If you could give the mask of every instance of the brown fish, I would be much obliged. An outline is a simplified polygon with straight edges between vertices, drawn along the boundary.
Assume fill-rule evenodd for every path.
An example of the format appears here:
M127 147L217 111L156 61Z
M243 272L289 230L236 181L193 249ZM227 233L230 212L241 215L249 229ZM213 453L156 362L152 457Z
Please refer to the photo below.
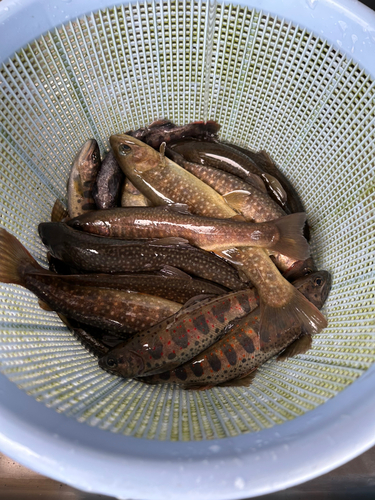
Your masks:
M173 368L190 359L223 336L233 321L251 312L257 305L256 293L252 288L238 292L234 292L193 304L184 308L174 316L163 321L153 327L136 334L133 338L114 348L99 360L99 366L108 371L124 377L132 377L157 373Z
M181 304L150 295L113 289L77 285L66 281L64 276L59 276L42 268L19 241L4 229L0 228L0 251L2 258L0 265L0 282L18 284L30 290L40 299L45 302L54 310L80 322L118 333L134 333L158 322L162 319L174 314L181 308Z
M125 135L117 135L110 138L111 145L121 167L137 188L149 197L154 196L152 201L156 206L171 203L184 203L188 205L190 211L200 215L221 218L231 218L237 214L229 206L221 196L204 183L175 163L163 157L150 147ZM324 317L316 314L316 309L289 283L282 277L271 260L266 250L253 247L247 247L240 249L229 249L222 252L223 257L232 259L235 264L257 288L261 299L261 318L260 335L274 324L280 330L284 330L296 320L300 321L310 333L318 332L324 322Z
M305 214L293 214L271 222L259 223L196 216L182 211L180 206L169 207L133 207L112 209L87 213L68 221L68 226L98 235L123 239L135 239L179 237L189 241L189 243L208 251L218 251L233 247L259 247L281 253L297 260L305 260L309 255L308 245L302 234L302 230L305 220Z
M73 162L68 182L68 212L70 217L74 217L88 211L96 209L96 205L93 196L93 189L98 171L100 166L100 152L97 142L93 139L89 139L84 144L77 154Z
M120 195L122 186L124 181L124 175L116 160L112 151L110 151L105 157L101 164L93 189L93 196L97 209L107 209L119 206Z
M122 187L121 194L121 207L149 206L153 205L127 178Z
M193 122L185 125L180 126L173 124L170 120L164 119L153 121L148 127L141 128L135 131L129 131L125 133L146 143L152 147L158 149L163 142L167 143L189 137L193 138L210 139L216 138L220 127L218 123L210 120L206 122L200 121Z
M263 342L259 337L259 307L237 323L223 338L201 353L186 363L173 370L139 379L148 383L168 383L180 385L186 388L193 387L200 387L208 388L229 380L244 376L285 348L301 335L303 331L300 324L295 324L286 331L278 331L276 335L270 334ZM331 279L328 271L319 271L309 276L301 279L293 283L305 297L312 301L317 309L322 307L328 295L331 284Z
M244 288L244 281L240 278L237 270L223 259L213 254L184 243L177 244L170 240L134 241L119 240L112 238L106 238L75 230L63 223L41 223L38 228L40 237L53 257L62 261L72 267L88 272L117 273L158 271L168 265L180 269L189 274L220 284L228 289L235 290Z

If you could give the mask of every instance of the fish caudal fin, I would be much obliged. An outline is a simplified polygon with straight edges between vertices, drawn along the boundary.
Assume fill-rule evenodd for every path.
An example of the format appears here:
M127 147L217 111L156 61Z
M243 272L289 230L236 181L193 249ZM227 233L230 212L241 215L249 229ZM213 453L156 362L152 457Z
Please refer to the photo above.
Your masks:
M280 307L276 307L268 304L263 300L261 302L261 310L259 332L261 342L268 344L280 339L286 333L290 334L291 330L295 331L295 339L303 332L309 334L318 333L327 326L327 320L319 310L296 289L294 289L289 301Z
M303 235L303 230L306 219L306 215L303 211L299 213L295 213L281 218L274 221L273 222L278 228L280 235L279 239L273 247L271 248L272 252L278 252L292 259L299 260L304 260L308 258L310 254L309 246Z
M0 228L0 282L24 285L23 275L23 271L26 267L31 265L40 270L42 269L32 256L20 242L12 235L2 228Z

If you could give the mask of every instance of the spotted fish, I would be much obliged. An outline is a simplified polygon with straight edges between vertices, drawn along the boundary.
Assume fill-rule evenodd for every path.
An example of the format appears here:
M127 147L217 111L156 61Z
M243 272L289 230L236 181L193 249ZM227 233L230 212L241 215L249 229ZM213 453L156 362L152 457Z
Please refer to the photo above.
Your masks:
M119 201L121 189L124 179L124 175L115 158L111 150L105 157L101 164L93 189L93 196L97 209L107 209L119 206Z
M174 205L170 207L136 207L120 208L90 212L70 220L66 223L74 228L98 235L126 239L137 239L178 237L188 240L189 243L208 251L224 250L230 247L244 247L248 246L266 248L270 250L284 254L291 258L298 260L306 259L309 255L308 245L302 234L302 230L306 217L304 213L291 215L265 223L251 223L241 219L241 221L197 216L179 211Z
M215 298L194 303L184 308L174 316L163 321L153 327L136 334L131 340L116 347L99 360L99 365L104 369L118 375L129 378L148 374L152 374L174 368L190 359L222 337L233 322L240 317L249 314L258 304L256 293L252 288L238 292L234 292Z
M259 327L259 307L237 323L223 338L201 353L186 363L173 370L147 377L140 378L143 382L152 383L168 383L181 385L186 388L193 387L201 387L208 388L223 382L244 376L281 351L298 338L303 331L300 324L296 323L286 331L280 331L275 335L269 335L263 342L258 335ZM331 287L331 279L328 271L318 271L293 283L299 290L304 295L319 309L323 306Z
M70 217L75 217L88 211L96 209L96 205L93 196L93 190L96 178L100 165L100 153L98 145L95 139L89 139L84 144L77 154L73 162L68 181L68 212Z
M57 275L41 267L18 240L4 229L0 228L0 253L2 257L0 264L0 282L18 284L30 290L53 310L80 322L108 330L112 332L128 334L148 327L175 313L181 308L181 304L175 302L145 294L114 289L102 288L95 286L81 286L66 277Z

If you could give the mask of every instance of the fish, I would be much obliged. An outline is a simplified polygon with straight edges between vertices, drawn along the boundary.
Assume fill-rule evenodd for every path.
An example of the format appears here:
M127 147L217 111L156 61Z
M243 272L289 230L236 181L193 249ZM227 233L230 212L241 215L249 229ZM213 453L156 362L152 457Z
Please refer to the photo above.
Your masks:
M98 235L123 239L167 238L172 237L183 238L199 248L209 251L225 250L229 247L258 247L270 249L297 260L305 260L309 255L309 248L305 239L302 235L302 230L306 218L305 214L292 214L277 220L261 223L195 216L187 212L181 212L181 205L176 205L168 207L133 207L112 209L87 213L66 222L71 227Z
M103 160L99 169L93 189L93 196L97 209L107 209L119 206L121 190L125 177L112 151L109 151Z
M101 288L105 288L121 290L126 290L130 292L138 292L167 299L180 304L183 304L194 297L202 295L220 295L228 292L226 289L211 282L195 279L193 279L187 274L172 268L168 268L167 274L158 275L136 274L85 274L61 276L60 282L66 284L73 283L82 286L96 286Z
M100 340L99 340L89 333L88 329L84 326L74 320L68 318L62 314L58 314L61 320L68 328L72 333L75 338L80 342L85 349L96 357L99 358L105 355L110 349Z
M57 199L54 204L51 213L51 222L60 222L67 218L68 216L68 212L66 208L63 204L59 199Z
M203 121L198 121L180 126L176 125L167 119L161 119L153 122L147 127L141 128L135 131L127 131L125 135L129 135L142 141L154 148L158 149L163 142L168 143L190 137L211 140L218 137L217 136L220 126L217 122L210 120L205 122Z
M177 244L173 240L129 241L102 237L76 230L63 223L47 223L39 224L38 231L43 243L53 257L75 268L86 272L105 273L131 273L158 271L168 265L179 269L191 275L214 282L231 290L243 289L246 281L232 265L213 254L181 242Z
M111 332L126 334L132 334L156 323L165 318L174 314L181 308L181 304L175 302L145 294L114 289L102 288L94 286L81 286L69 281L64 281L66 277L57 275L41 267L22 244L12 235L0 227L0 251L2 258L0 265L0 282L21 285L32 292L53 310L77 321L104 329Z
M220 218L231 218L238 215L225 201L221 195L175 163L145 144L125 135L112 135L110 139L111 146L120 165L126 175L138 189L148 197L154 196L152 201L154 205L161 205L181 203L187 204L189 211L197 215ZM304 298L289 282L282 277L265 249L253 247L244 247L240 249L233 247L221 252L215 252L233 263L257 289L261 300L261 315L260 336L274 325L276 329L283 330L296 320L300 321L310 333L318 333L324 323L324 318L311 303Z
M68 209L69 217L74 217L88 211L96 209L96 205L93 196L93 189L98 171L101 164L99 147L95 139L88 139L78 152L73 162L68 181L67 191L68 193Z
M284 349L303 333L303 328L300 324L296 323L284 331L279 331L275 334L269 335L266 341L262 341L259 336L259 308L257 308L241 319L218 341L186 363L172 370L139 378L140 380L150 384L165 383L180 385L185 388L210 388L221 383L246 376L263 363ZM328 271L319 271L294 282L294 286L318 309L322 307L329 293L331 286L331 278Z
M106 355L99 359L99 366L107 371L126 378L153 374L177 367L200 352L223 336L233 321L242 316L249 314L257 305L256 293L254 289L248 289L193 303L181 309L179 313L161 322L153 327L138 333L130 339L110 350Z
M147 206L151 206L152 204L127 178L123 185L121 193L121 207Z
M154 206L163 205L171 205L175 203L174 196L177 190L179 193L179 203L187 205L189 211L193 214L223 218L229 218L236 214L216 191L198 179L161 153L140 141L124 134L110 136L110 142L116 158L124 173L134 186L150 200Z

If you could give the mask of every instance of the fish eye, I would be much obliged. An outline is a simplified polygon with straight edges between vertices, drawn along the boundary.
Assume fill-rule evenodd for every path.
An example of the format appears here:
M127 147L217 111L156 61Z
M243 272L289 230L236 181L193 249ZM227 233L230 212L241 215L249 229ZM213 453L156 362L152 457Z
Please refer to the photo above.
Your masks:
M106 362L109 367L111 368L115 368L119 365L118 364L116 360L117 359L112 358L108 358Z
M126 156L131 150L131 147L125 144L120 144L118 148L119 154Z
M318 286L321 286L323 282L322 278L319 278L319 277L315 279L314 284Z

